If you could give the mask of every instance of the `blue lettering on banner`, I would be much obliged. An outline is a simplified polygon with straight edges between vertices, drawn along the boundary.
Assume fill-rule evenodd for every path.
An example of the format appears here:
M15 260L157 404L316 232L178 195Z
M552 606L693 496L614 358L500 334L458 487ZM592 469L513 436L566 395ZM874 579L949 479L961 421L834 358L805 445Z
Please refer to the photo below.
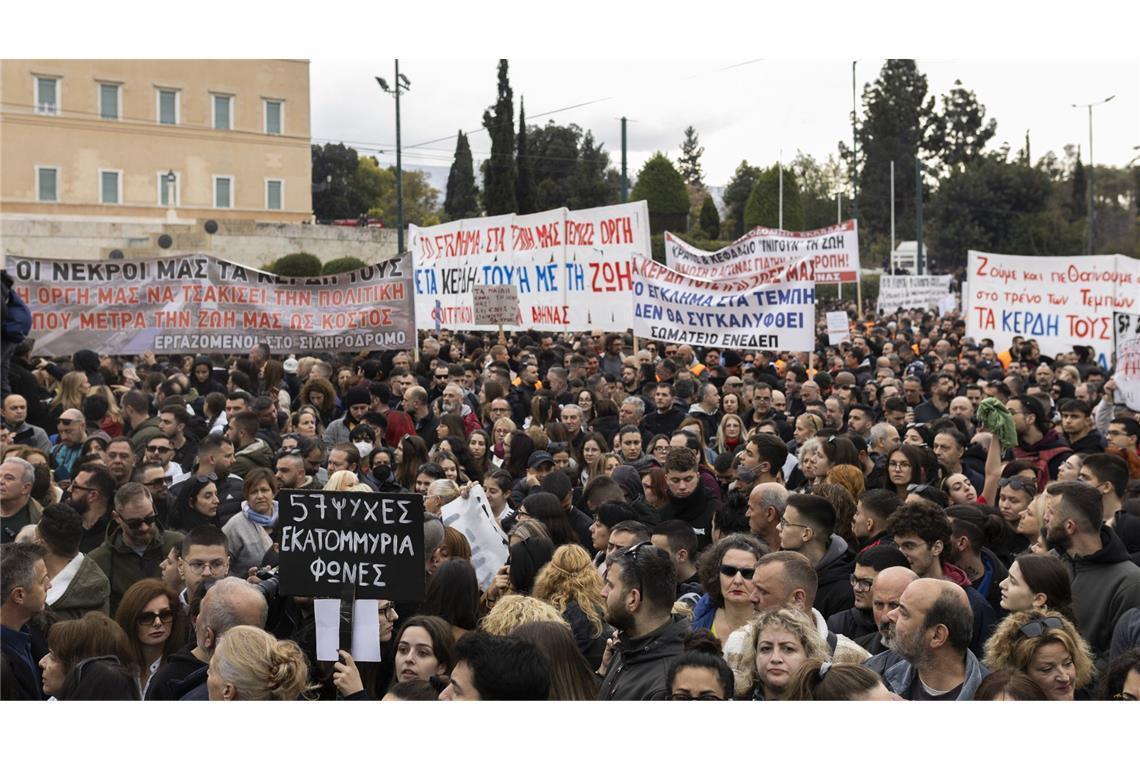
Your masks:
M1008 311L1002 310L1002 328L1004 332L1021 334L1036 337L1059 335L1060 319L1059 315L1027 311Z

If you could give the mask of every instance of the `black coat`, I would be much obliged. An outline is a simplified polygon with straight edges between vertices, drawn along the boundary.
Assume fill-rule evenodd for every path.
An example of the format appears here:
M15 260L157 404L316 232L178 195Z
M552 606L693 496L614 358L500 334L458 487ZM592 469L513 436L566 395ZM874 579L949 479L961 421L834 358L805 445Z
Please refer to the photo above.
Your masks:
M668 623L653 631L635 639L622 639L616 647L605 678L599 691L598 699L604 701L633 701L666 700L669 696L667 678L669 668L673 661L683 653L683 640L690 628L690 621L683 616L673 615Z
M868 610L864 610L854 607L832 615L826 621L828 630L838 635L843 635L853 640L872 634L878 635L872 612Z
M832 534L826 555L815 568L818 576L818 587L813 605L826 619L854 606L854 593L850 583L850 576L853 571L855 562L855 552L840 536Z

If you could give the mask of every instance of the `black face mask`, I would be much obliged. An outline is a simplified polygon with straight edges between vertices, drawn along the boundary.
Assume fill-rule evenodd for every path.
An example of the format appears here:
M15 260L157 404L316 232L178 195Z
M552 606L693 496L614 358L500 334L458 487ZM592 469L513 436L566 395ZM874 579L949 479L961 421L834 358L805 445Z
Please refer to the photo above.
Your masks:
M385 464L381 464L372 468L371 472L374 479L378 482L385 482L391 479L392 473L390 466Z

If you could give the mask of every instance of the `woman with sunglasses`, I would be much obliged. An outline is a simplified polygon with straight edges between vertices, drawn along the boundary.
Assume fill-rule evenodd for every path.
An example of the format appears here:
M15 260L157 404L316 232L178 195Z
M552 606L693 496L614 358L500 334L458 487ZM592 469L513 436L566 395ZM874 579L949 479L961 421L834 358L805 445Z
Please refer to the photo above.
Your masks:
M115 620L127 634L131 653L131 661L123 665L133 666L138 680L140 693L145 693L150 679L167 658L179 650L183 644L186 627L181 604L175 591L156 579L147 578L136 582L125 593L116 611Z
M1032 609L1010 615L1001 622L985 645L984 663L990 670L1010 669L1024 673L1041 687L1049 700L1072 701L1092 680L1095 670L1094 663L1090 649L1073 624L1059 613L1048 610Z
M754 614L751 597L754 590L753 579L756 564L765 552L759 541L748 534L732 534L720 539L711 550L701 555L698 564L698 575L706 592L697 603L693 611L692 630L708 629L722 644L735 631L745 626Z

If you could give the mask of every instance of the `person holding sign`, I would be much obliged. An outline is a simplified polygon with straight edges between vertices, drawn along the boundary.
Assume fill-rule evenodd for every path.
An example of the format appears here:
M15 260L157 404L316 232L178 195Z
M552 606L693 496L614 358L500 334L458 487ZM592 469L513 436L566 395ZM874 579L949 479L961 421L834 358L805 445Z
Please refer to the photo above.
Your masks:
M452 626L440 617L418 615L409 619L401 628L396 638L395 670L392 684L415 680L428 680L434 676L446 676L451 672L456 660Z

